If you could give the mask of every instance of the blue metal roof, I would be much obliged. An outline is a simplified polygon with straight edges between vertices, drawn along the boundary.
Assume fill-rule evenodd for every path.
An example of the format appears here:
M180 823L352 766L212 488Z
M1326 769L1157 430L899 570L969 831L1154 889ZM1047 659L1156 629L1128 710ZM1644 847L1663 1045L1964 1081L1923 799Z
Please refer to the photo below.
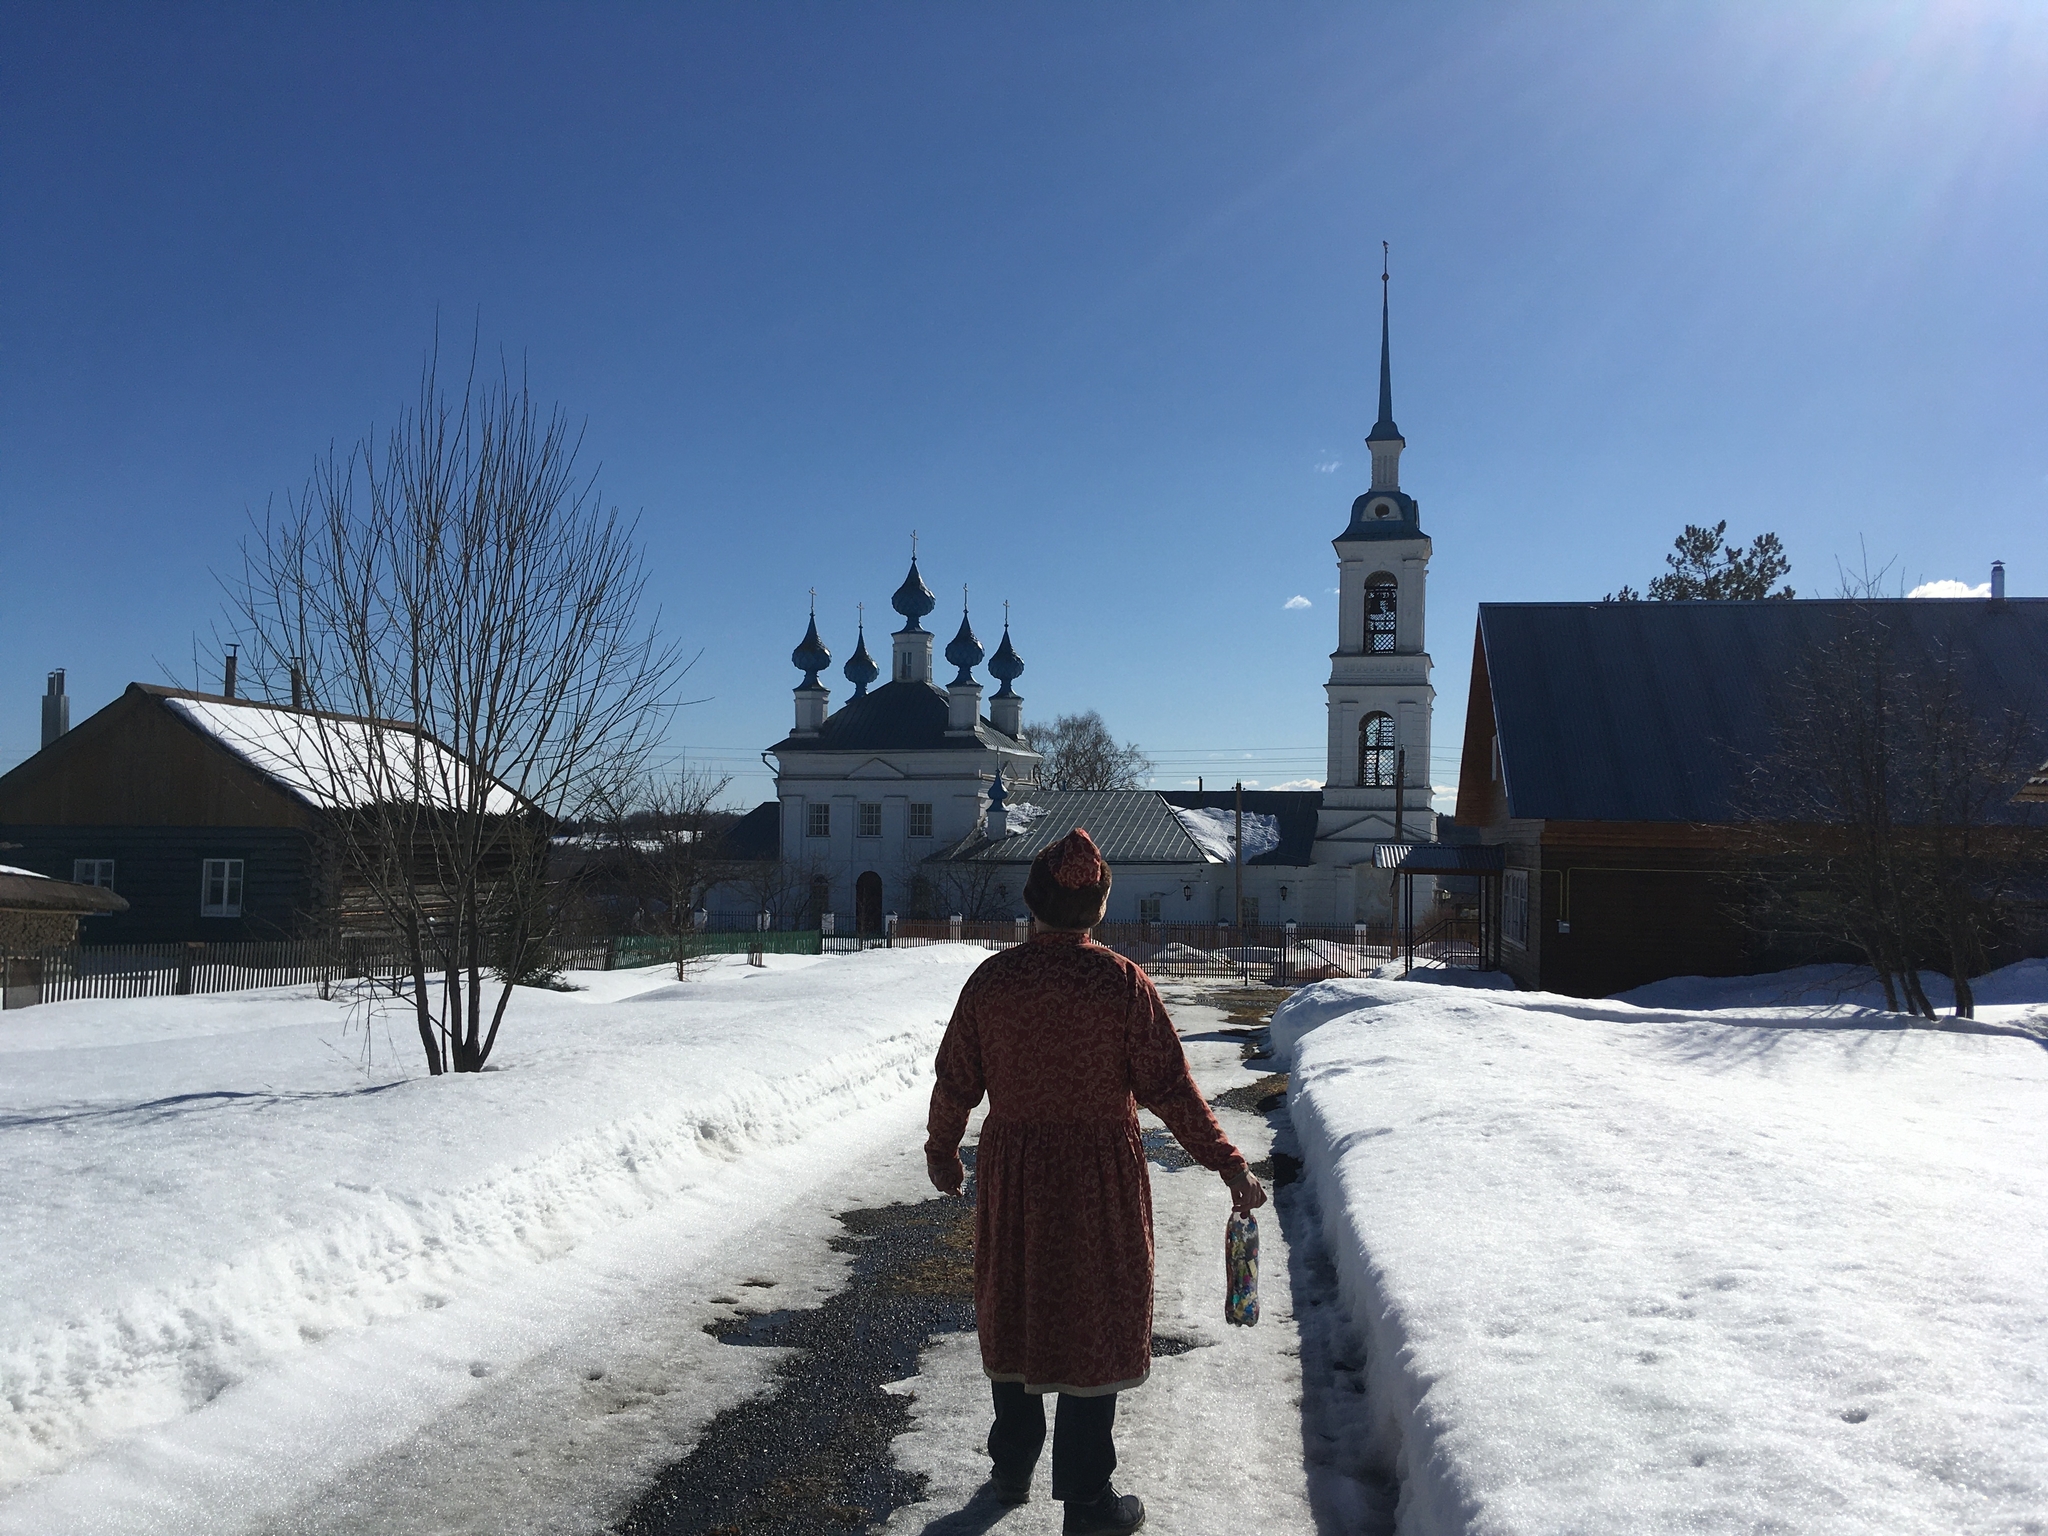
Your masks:
M786 738L768 750L779 755L816 751L872 751L1002 747L1016 751L1022 744L995 728L985 717L978 722L975 737L948 736L949 703L946 693L925 681L896 680L849 699L842 707L828 715L816 735Z
M1970 707L1982 716L2016 710L2040 728L2048 723L2048 599L1896 599L1873 602L1794 600L1480 605L1476 634L1491 690L1509 816L1534 819L1705 822L1734 820L1746 772L1775 751L1777 721L1801 662L1865 614L1886 626L1897 668L1905 673L1951 654ZM1467 764L1476 773L1491 773L1489 764Z

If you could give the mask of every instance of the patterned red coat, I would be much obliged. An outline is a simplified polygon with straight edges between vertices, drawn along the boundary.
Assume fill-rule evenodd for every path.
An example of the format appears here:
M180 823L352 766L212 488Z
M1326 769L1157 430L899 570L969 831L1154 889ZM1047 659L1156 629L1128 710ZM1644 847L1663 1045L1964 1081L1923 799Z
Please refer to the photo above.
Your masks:
M1136 1117L1137 1104L1158 1115L1197 1162L1230 1178L1246 1166L1195 1086L1166 1008L1143 969L1078 933L1045 932L984 962L964 986L937 1057L926 1150L935 1169L950 1168L971 1111L986 1091L990 1105L978 1146L975 1294L984 1371L996 1381L1021 1381L1028 1390L1095 1395L1138 1386L1149 1373L1153 1293L1153 1242L1150 1182Z

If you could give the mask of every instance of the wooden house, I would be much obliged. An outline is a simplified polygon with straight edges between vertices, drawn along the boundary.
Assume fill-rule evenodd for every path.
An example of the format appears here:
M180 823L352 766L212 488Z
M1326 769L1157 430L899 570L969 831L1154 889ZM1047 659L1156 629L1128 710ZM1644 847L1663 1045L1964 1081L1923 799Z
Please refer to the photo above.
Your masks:
M1499 919L1502 965L1523 986L1582 996L1604 995L1674 975L1739 975L1819 956L1777 953L1744 917L1742 837L1754 774L1769 770L1794 671L1852 617L1881 625L1900 669L1923 667L1936 655L1950 660L1970 712L2048 724L2048 599L1896 599L1863 604L1817 601L1484 604L1479 608L1454 823L1445 838L1504 848ZM2033 807L2001 794L2001 817L2048 855Z
M371 722L226 696L134 683L108 705L0 778L0 840L17 846L8 859L39 874L117 891L128 907L97 920L90 938L99 943L277 939L373 929L380 921L352 880L336 840L337 818L355 813L392 775L362 770L383 753L407 766L422 760L443 784L468 772L443 746L403 722ZM488 801L493 812L520 808L518 797L494 784Z

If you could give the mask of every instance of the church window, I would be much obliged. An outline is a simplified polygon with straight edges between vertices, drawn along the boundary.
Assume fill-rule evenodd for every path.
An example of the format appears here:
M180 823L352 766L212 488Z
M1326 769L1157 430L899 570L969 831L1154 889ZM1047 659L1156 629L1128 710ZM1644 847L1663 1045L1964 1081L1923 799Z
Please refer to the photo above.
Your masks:
M1366 717L1360 728L1359 785L1369 787L1392 787L1395 781L1396 755L1394 721L1386 712L1374 712Z
M1161 921L1163 904L1162 897L1156 894L1140 898L1139 909L1141 922L1154 923Z
M807 808L807 836L815 838L828 838L831 834L831 807L829 802L810 804Z
M1368 577L1365 586L1367 652L1373 654L1392 654L1396 648L1396 619L1398 583L1391 574L1381 572Z
M864 802L859 804L858 813L858 835L864 838L873 838L882 836L882 805L877 802Z
M909 804L909 830L908 835L914 838L932 837L934 828L933 804L927 802L923 803L914 802Z

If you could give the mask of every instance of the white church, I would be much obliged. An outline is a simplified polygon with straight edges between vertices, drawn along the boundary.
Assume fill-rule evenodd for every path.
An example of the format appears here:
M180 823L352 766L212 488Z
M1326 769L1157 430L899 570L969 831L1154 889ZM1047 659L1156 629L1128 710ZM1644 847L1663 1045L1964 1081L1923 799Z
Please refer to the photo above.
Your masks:
M965 612L942 658L953 674L942 683L934 670L934 634L922 626L936 604L915 559L891 604L904 623L892 636L886 682L861 633L843 672L854 692L836 711L821 677L832 661L813 620L791 659L798 669L793 730L773 747L777 796L743 819L736 841L785 867L807 892L807 921L830 912L838 932L881 932L888 915L990 919L1023 915L1022 890L1031 857L1077 825L1088 829L1114 869L1110 921L1160 921L1330 924L1393 921L1395 877L1387 866L1401 845L1434 841L1429 749L1434 693L1424 625L1430 541L1420 527L1418 502L1400 488L1401 435L1393 420L1386 288L1384 274L1378 417L1368 438L1372 478L1337 537L1339 629L1326 690L1328 771L1321 791L1244 791L1242 875L1233 844L1238 800L1232 791L1053 791L1038 784L1039 758L1021 738L1023 661L1005 630L985 669L999 685L987 699L975 672L986 656Z

